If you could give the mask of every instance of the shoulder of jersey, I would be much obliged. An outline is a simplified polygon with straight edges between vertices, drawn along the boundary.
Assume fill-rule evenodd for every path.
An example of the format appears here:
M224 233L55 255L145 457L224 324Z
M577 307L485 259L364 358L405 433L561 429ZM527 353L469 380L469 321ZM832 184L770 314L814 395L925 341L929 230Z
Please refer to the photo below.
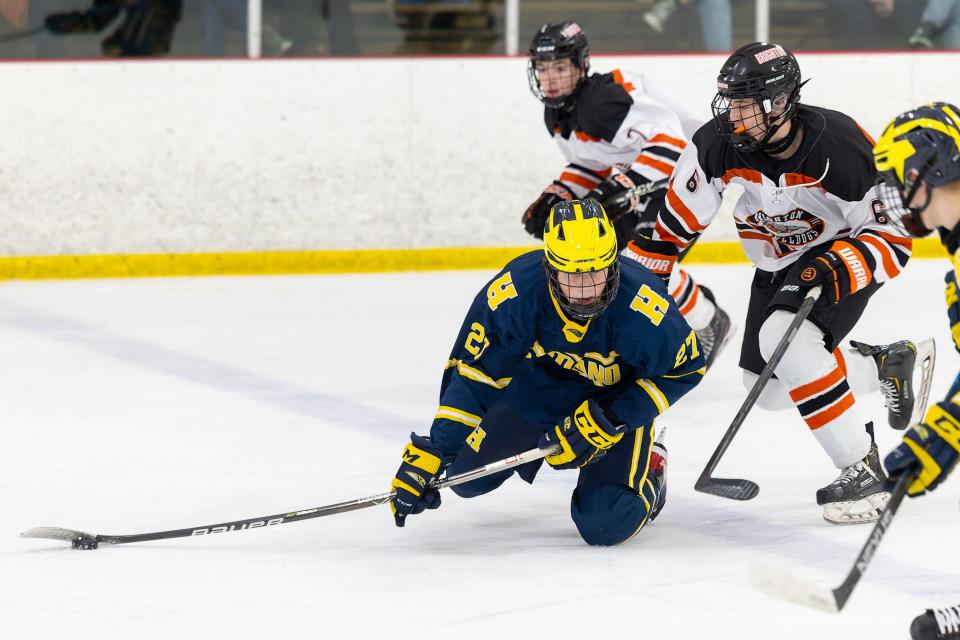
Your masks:
M617 296L618 300L625 299L627 304L631 302L641 287L645 285L663 295L667 294L666 287L661 278L636 261L628 258L621 258L619 262L621 275L620 287Z
M808 127L820 137L810 155L817 155L823 158L823 162L830 161L830 167L823 183L828 192L849 201L859 200L874 182L875 171L872 154L873 140L850 116L838 111L801 104L802 115L808 123Z
M536 249L523 254L513 259L502 269L501 273L510 272L512 281L519 293L535 292L546 287L546 277L543 267L543 249Z
M705 173L708 180L720 176L729 168L739 163L735 150L725 137L721 135L714 118L711 118L694 133L691 142L696 149L698 164Z
M577 100L577 128L590 136L609 141L613 139L633 105L633 100L626 88L615 80L615 72L603 74L593 74L586 79Z

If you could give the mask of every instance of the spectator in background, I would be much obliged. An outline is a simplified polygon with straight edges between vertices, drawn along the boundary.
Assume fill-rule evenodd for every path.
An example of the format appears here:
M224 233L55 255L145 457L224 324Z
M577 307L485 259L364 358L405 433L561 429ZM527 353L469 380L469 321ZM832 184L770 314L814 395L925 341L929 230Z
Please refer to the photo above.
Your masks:
M77 9L87 6L86 0L75 0L71 3L66 0L0 0L0 15L5 23L17 31L25 31L44 23L46 16L54 12L72 8ZM30 47L21 49L19 54L39 58L61 58L67 55L63 40L45 30L30 37Z
M652 29L658 33L662 33L666 23L678 8L689 5L695 6L699 15L704 51L729 52L732 48L732 13L730 0L657 0L643 16L645 23Z
M927 0L925 8L920 20L920 24L908 41L909 45L914 48L925 48L960 49L960 0Z
M844 49L862 50L903 48L913 28L919 22L921 10L920 4L914 0L897 2L893 0L831 0L828 7L831 26L836 26L836 31L831 29L833 40L841 44Z
M230 32L235 31L245 35L247 28L247 0L203 0L202 12L203 32L203 53L208 56L223 57L228 55L228 41ZM295 45L293 41L284 37L268 24L261 24L262 52L264 56L283 56Z
M128 57L159 56L169 53L175 27L181 16L182 0L94 0L92 6L83 11L61 11L47 15L43 23L49 32L61 36L70 34L99 33L119 17L119 26L101 42L103 54L109 57Z

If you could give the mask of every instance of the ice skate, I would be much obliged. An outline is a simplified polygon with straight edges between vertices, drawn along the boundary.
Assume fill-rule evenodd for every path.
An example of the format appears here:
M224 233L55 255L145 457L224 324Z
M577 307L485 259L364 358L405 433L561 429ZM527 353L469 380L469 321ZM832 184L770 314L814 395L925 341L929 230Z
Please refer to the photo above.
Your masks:
M960 604L940 609L929 609L915 618L910 627L911 639L916 640L960 640Z
M886 345L873 346L855 341L850 343L860 354L874 358L878 368L880 385L888 412L888 422L893 429L903 430L921 420L926 409L935 362L935 345L933 339L926 339L916 344L905 340ZM919 373L919 388L914 390L914 376Z
M876 521L889 500L890 494L882 490L882 485L886 478L880 463L877 446L873 443L867 456L863 459L845 468L837 479L816 493L817 504L824 507L823 517L827 521L834 524L851 524ZM860 501L870 503L867 510L853 511Z
M734 328L727 313L718 306L712 293L707 287L699 285L700 292L704 295L714 304L715 312L707 327L696 331L698 340L705 358L705 366L709 369L716 358L723 349L733 334Z
M664 427L656 437L651 447L650 459L648 466L648 472L652 481L659 487L659 491L655 505L649 519L652 521L657 517L665 505L666 495L666 485L667 451L663 442L665 435L666 428Z

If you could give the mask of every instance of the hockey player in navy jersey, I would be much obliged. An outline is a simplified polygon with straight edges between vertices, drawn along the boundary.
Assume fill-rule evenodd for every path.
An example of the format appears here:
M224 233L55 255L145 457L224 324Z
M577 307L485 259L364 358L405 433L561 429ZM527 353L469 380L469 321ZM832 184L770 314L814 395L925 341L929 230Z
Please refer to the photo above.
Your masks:
M576 22L543 25L534 36L529 49L528 78L531 90L544 105L545 126L568 162L563 171L526 210L522 219L527 231L538 238L542 237L545 219L554 203L577 198L592 198L601 202L617 230L619 249L624 249L637 234L650 234L666 193L666 182L689 137L703 122L687 113L677 98L649 77L617 70L604 74L589 74L589 49L585 33ZM712 292L696 283L687 272L679 268L668 288L689 324L696 330L709 368L732 332L729 316L715 303ZM653 189L645 196L630 196L638 186Z
M743 250L757 268L752 283L740 359L746 388L751 389L811 287L821 285L822 295L776 368L776 378L765 386L757 405L768 410L795 408L841 474L815 494L828 522L840 524L875 521L888 498L871 423L864 416L857 398L871 391L883 391L891 426L903 430L923 407L915 398L912 380L915 368L933 360L932 342L901 341L884 346L852 342L853 350L839 347L861 316L875 290L901 272L911 253L911 238L888 224L875 188L876 175L871 154L873 141L847 114L800 103L801 73L796 58L784 46L755 42L740 48L723 64L718 77L713 120L700 127L680 156L651 240L639 243L634 255L667 278L673 259L715 219L724 190L734 186L743 193L732 212Z
M960 264L960 108L951 104L940 102L921 106L898 115L885 129L874 148L874 161L882 181L879 190L889 221L911 236L920 238L939 230L944 246L953 258L954 268L946 274L946 303L955 345L960 351L960 305L958 301L956 272ZM908 496L921 496L937 488L955 468L960 457L960 373L944 399L931 407L923 420L905 433L902 443L886 456L884 462L891 486L901 474L919 470L917 477L908 488ZM960 640L960 605L936 609L929 609L914 620L911 627L911 637L915 640Z
M900 114L887 126L874 149L874 158L881 180L880 193L890 222L912 237L924 237L939 228L943 243L953 258L955 268L946 274L948 315L954 339L960 351L960 312L957 294L956 270L960 262L960 132L960 109L948 103L932 103ZM933 490L954 468L960 455L960 390L956 381L944 400L931 407L923 422L906 431L903 442L883 461L892 480L918 463L921 472L907 494L917 496Z
M443 472L459 473L532 448L560 445L560 452L545 458L555 469L577 469L580 477L571 499L571 517L584 540L591 545L616 545L630 538L659 513L665 502L665 449L654 438L654 420L701 380L705 365L696 334L687 324L659 278L635 262L620 260L614 228L596 200L557 202L547 218L543 250L532 251L513 260L478 293L465 318L442 378L439 407L427 438L413 433L391 487L397 493L392 505L397 526L403 526L407 516L440 506L440 492L425 487ZM532 483L542 460L452 488L459 496L471 498L495 490L514 473Z

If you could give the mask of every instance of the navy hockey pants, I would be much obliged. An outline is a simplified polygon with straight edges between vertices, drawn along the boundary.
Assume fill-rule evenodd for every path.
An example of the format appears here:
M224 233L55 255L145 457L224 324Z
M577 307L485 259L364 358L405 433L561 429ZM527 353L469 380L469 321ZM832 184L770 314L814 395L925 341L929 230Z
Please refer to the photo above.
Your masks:
M653 426L640 428L626 435L597 462L581 469L577 486L571 497L571 516L583 540L591 545L612 546L628 540L643 528L656 504L661 490L658 484L647 472L653 433ZM457 474L535 447L544 431L526 421L504 400L491 407L480 424L484 436L463 447L448 470L448 475ZM450 488L458 495L465 498L473 498L493 491L515 473L531 484L543 461L536 462Z

